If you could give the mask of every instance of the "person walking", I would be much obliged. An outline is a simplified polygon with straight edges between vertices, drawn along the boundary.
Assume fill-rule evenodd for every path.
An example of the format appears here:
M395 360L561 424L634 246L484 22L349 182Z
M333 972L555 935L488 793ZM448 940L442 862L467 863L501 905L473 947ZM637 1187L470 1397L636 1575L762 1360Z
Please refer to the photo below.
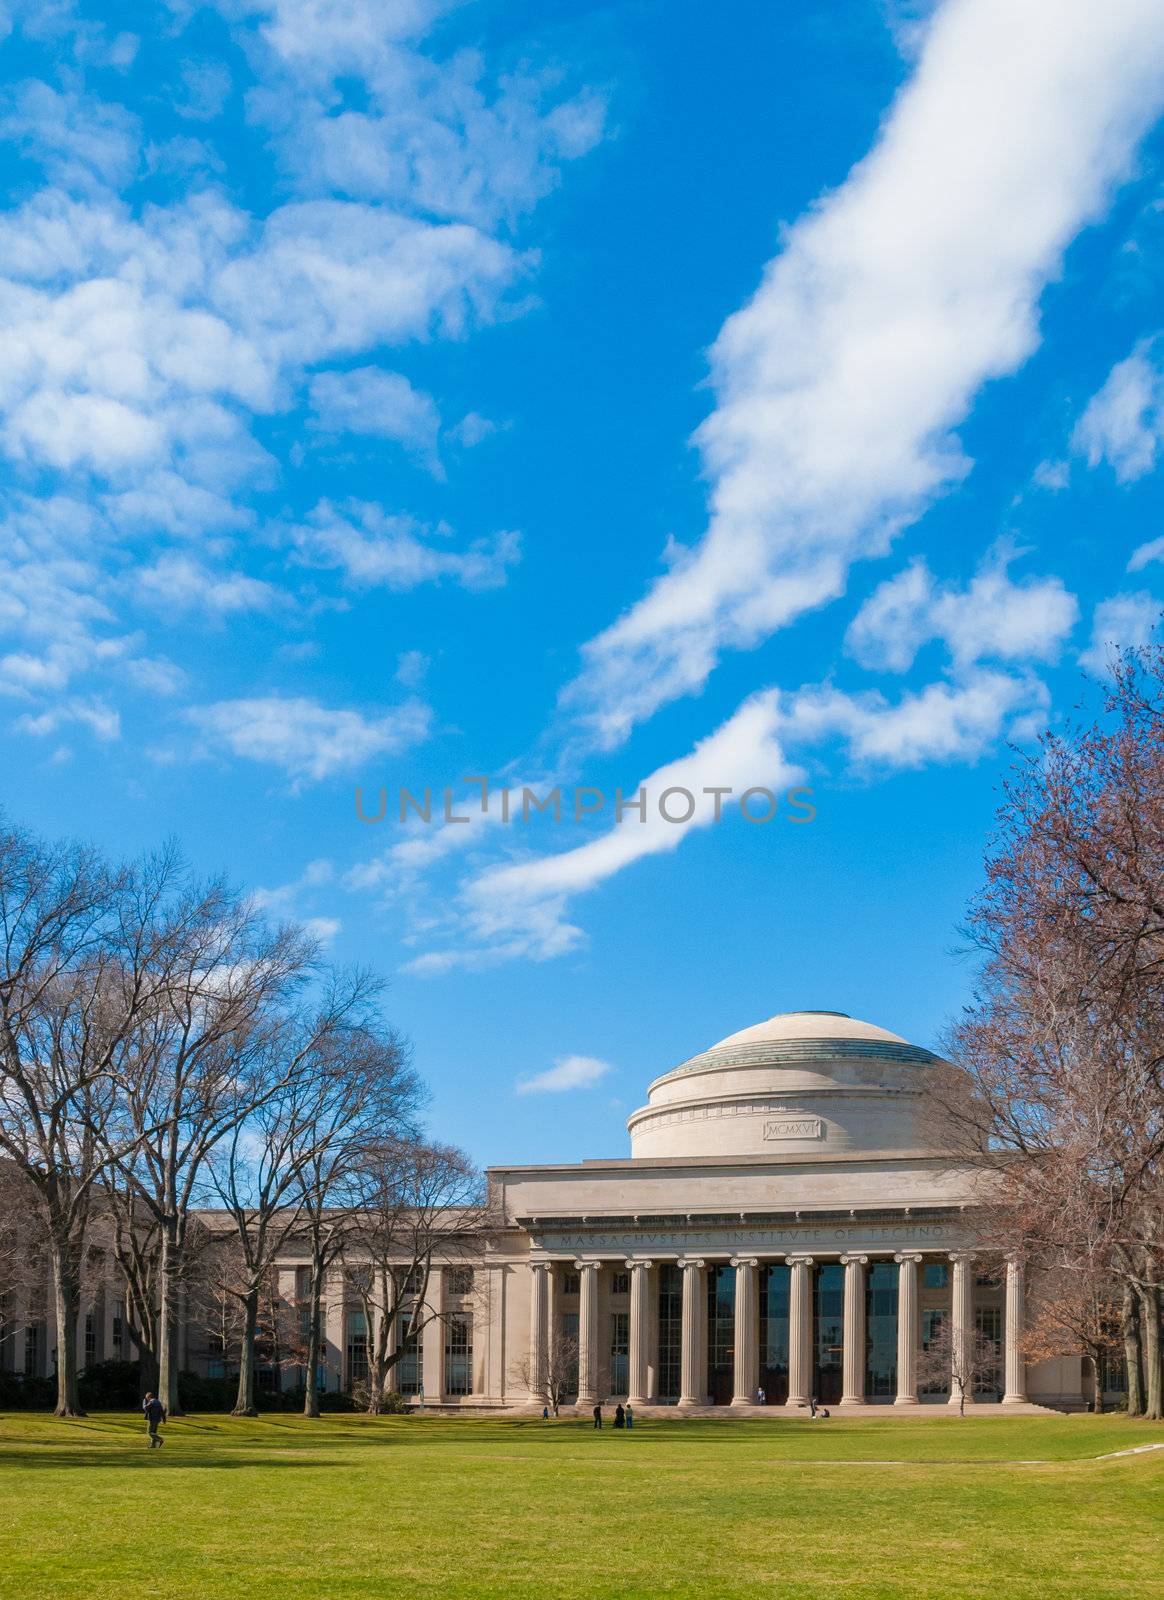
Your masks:
M159 1426L165 1421L166 1412L162 1402L151 1392L146 1395L142 1409L147 1422L150 1449L161 1448L164 1443L158 1432Z
M614 1427L621 1430L625 1425L625 1412L621 1403L616 1406L614 1421Z
M543 1421L548 1421L549 1417L549 1410L548 1406L543 1406L542 1417Z
M628 1402L625 1409L625 1426L628 1431L633 1428L633 1410L631 1404Z
M595 1429L602 1429L602 1410L600 1402L593 1407L593 1425Z

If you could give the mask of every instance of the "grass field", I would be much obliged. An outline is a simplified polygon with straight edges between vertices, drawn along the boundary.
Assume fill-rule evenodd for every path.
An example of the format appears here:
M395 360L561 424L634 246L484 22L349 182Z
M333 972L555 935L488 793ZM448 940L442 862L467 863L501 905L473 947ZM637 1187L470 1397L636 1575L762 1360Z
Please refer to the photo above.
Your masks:
M630 1435L576 1421L329 1417L316 1423L281 1415L250 1422L202 1415L169 1423L164 1450L150 1454L140 1418L109 1414L72 1422L11 1414L0 1418L0 1597L197 1597L304 1600L359 1596L686 1596L1035 1597L1164 1597L1164 1450L1104 1462L1093 1457L1164 1438L1164 1428L1113 1417L791 1421L641 1421Z

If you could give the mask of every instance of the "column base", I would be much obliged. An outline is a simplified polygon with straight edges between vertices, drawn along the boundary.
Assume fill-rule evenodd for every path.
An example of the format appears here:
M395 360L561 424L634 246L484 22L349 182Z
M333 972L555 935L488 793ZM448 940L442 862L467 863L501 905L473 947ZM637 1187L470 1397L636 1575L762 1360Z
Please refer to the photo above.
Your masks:
M962 1397L955 1395L951 1395L946 1403L948 1407L957 1408L961 1407L962 1403ZM970 1396L965 1396L965 1409L971 1409L978 1403Z
M729 1406L736 1408L752 1407L756 1402L746 1396L733 1396Z
M1003 1396L1001 1403L1003 1405L1025 1405L1030 1403L1028 1396L1024 1393L1008 1393Z
M916 1407L920 1405L920 1401L916 1395L900 1395L895 1398L893 1403L895 1407Z
M809 1397L805 1396L790 1396L783 1404L782 1409L793 1410L809 1409L810 1403Z
M837 1404L837 1409L849 1409L857 1407L862 1407L866 1404L864 1396L843 1395L841 1399Z
M681 1397L677 1403L677 1409L682 1410L691 1410L704 1407L708 1402L703 1398Z

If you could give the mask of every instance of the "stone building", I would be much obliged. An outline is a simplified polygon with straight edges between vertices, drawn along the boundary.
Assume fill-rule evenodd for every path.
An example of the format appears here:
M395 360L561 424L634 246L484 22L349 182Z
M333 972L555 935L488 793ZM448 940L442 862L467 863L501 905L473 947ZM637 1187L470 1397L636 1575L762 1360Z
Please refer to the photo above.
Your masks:
M812 1398L839 1408L957 1403L948 1381L919 1384L918 1357L948 1322L955 1343L975 1328L993 1342L998 1358L979 1373L971 1404L1079 1409L1091 1396L1080 1357L1025 1365L1020 1347L1025 1288L1018 1265L988 1260L977 1247L974 1206L983 1174L924 1143L921 1083L937 1058L885 1029L833 1012L784 1013L732 1035L651 1082L646 1104L629 1118L630 1156L568 1164L494 1166L488 1172L493 1220L472 1259L435 1260L426 1303L433 1316L393 1372L392 1384L415 1403L473 1410L542 1407L547 1376L570 1351L569 1400L580 1408L627 1399L636 1407L806 1407ZM327 1283L322 1383L328 1390L357 1387L367 1368L367 1328L344 1268L335 1268ZM130 1354L108 1262L92 1276L91 1302L78 1334L82 1363ZM0 1354L7 1369L51 1372L52 1326L31 1299ZM226 1375L228 1355L192 1322L182 1330L183 1365L208 1376ZM288 1321L304 1316L306 1266L291 1248L278 1267L278 1294ZM300 1375L260 1363L260 1382L292 1384ZM1103 1377L1111 1401L1120 1377Z

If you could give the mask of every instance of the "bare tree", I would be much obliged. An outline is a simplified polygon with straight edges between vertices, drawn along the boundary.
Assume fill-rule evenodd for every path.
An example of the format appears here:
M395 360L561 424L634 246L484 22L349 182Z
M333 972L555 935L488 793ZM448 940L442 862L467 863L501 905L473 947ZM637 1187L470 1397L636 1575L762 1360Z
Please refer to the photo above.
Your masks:
M308 1250L307 1343L305 1357L304 1416L319 1417L319 1372L323 1342L322 1309L325 1281L360 1223L358 1207L362 1158L369 1147L389 1136L405 1139L415 1136L414 1121L422 1093L403 1041L392 1030L368 1026L351 1030L334 1042L335 1057L320 1078L320 1093L304 1117L296 1169L299 1239Z
M580 1348L577 1336L556 1331L543 1354L540 1372L536 1371L532 1358L527 1354L515 1363L511 1370L515 1381L534 1395L543 1396L553 1415L557 1417L567 1396L577 1392Z
M171 852L148 877L149 893L139 897L135 912L148 948L149 1006L133 1039L133 1052L120 1081L119 1118L113 1134L124 1155L110 1151L113 1181L129 1189L159 1235L157 1332L158 1394L171 1414L179 1414L177 1330L190 1218L208 1181L207 1163L213 1152L285 1085L296 1066L272 1070L270 1044L282 1026L287 1007L316 971L318 947L296 927L271 928L250 902L222 882L192 884Z
M1164 797L1164 652L1150 649L1123 653L1101 719L1092 726L1046 737L1008 787L982 893L971 912L969 934L985 959L974 1002L949 1037L954 1073L929 1075L946 1145L960 1146L992 1174L984 1196L997 1221L996 1244L1018 1237L1033 1264L1064 1273L1073 1258L1089 1284L1109 1272L1116 1301L1129 1289L1136 1315L1123 1317L1128 1353L1130 1411L1139 1403L1139 1384L1130 1380L1144 1362L1144 1415L1164 1415L1160 1298L1164 1282Z
M919 1386L932 1389L949 1385L952 1397L957 1396L960 1416L964 1416L967 1397L972 1397L978 1382L998 1369L999 1350L995 1341L976 1328L956 1330L951 1318L944 1318L926 1345L918 1352L917 1373Z
M487 1215L485 1190L479 1173L459 1149L414 1138L391 1137L365 1147L361 1163L358 1222L345 1244L343 1255L349 1281L362 1306L368 1332L368 1411L380 1412L389 1389L389 1376L411 1348L415 1348L429 1324L444 1317L429 1293L434 1260L471 1263L480 1253Z
M125 945L121 917L129 887L128 874L112 872L93 851L75 845L49 846L20 831L3 826L0 830L0 1154L9 1158L26 1179L42 1218L51 1265L57 1340L57 1416L80 1415L76 1339L84 1243L94 1188L112 1155L110 1143L98 1136L108 1125L114 1102L114 1083L146 995L140 968Z

